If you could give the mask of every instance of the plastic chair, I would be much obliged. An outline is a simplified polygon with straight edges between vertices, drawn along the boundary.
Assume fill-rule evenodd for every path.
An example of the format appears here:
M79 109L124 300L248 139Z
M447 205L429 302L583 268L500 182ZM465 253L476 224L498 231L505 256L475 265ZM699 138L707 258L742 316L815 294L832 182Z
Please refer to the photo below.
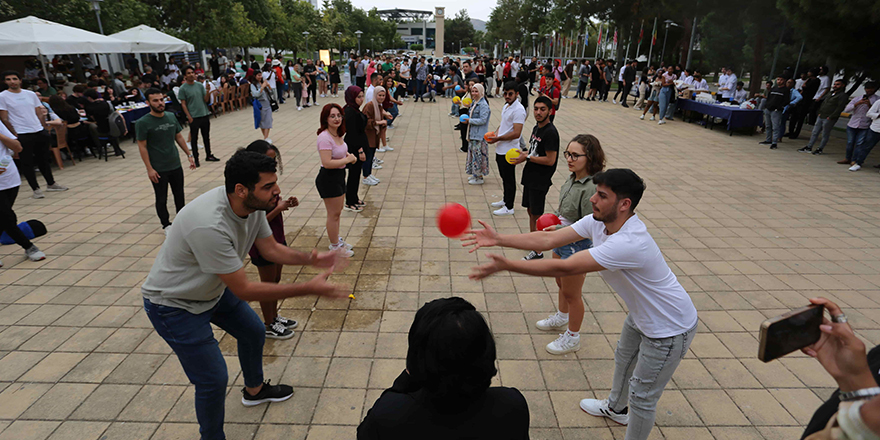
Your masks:
M239 91L239 108L243 109L247 107L248 103L248 99L250 95L250 84L246 84L238 85Z
M64 169L63 162L61 154L61 150L66 149L69 158L74 166L76 165L74 156L67 142L67 123L63 122L61 126L55 126L54 130L56 134L57 146L51 149L53 153L59 169Z
M213 96L213 101L211 105L211 109L213 114L215 118L224 113L223 97L220 91L215 89L210 92Z
M224 111L228 105L228 107L230 112L233 112L235 109L233 105L234 93L235 87L227 85L223 92L223 103Z

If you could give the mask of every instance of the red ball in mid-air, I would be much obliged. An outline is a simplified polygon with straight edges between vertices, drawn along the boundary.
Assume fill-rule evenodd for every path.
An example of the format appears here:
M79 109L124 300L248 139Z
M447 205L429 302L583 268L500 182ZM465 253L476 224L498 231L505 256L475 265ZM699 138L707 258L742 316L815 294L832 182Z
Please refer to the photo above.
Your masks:
M455 203L449 203L440 208L437 213L436 218L437 225L441 233L445 236L451 238L455 238L460 236L466 232L470 227L471 221L471 217L468 210L462 205Z
M545 213L538 218L536 223L536 227L538 231L542 231L549 226L560 225L561 223L560 219L555 215L551 213Z

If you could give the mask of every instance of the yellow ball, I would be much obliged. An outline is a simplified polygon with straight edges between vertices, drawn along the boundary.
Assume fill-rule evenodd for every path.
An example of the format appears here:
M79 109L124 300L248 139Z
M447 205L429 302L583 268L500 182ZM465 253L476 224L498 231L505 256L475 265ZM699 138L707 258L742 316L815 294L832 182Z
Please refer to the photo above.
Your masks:
M452 102L455 104L459 104L461 101L461 99L457 96L456 96L452 98Z
M472 102L472 99L469 97L465 97L465 98L461 100L462 105L463 105L466 107L470 106Z
M506 161L510 164L514 164L515 160L520 156L521 152L520 150L516 148L511 148L513 149L508 150L506 154L505 155Z

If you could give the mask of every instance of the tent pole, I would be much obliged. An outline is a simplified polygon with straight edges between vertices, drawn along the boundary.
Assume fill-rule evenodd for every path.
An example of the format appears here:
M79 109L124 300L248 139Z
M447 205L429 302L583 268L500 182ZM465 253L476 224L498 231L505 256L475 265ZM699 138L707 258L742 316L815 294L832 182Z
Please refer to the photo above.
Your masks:
M40 60L43 68L44 74L48 84L51 86L51 80L48 71L47 67L48 61L48 57L42 54L42 53L38 48L38 55L40 56Z

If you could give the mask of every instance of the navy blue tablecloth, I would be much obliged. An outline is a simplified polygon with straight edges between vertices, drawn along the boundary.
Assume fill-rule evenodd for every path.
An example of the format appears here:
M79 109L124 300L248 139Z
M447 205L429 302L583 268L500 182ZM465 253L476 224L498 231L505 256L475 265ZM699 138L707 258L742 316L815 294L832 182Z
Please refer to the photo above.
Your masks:
M678 101L678 107L684 111L694 111L712 117L717 117L727 120L727 130L731 131L738 128L747 127L757 127L763 124L763 111L759 110L750 110L732 106L724 106L713 104L702 103L694 100L685 100L683 99Z
M149 106L141 108L126 111L121 114L126 124L128 131L130 135L134 136L134 124L136 121L150 112L150 107Z

